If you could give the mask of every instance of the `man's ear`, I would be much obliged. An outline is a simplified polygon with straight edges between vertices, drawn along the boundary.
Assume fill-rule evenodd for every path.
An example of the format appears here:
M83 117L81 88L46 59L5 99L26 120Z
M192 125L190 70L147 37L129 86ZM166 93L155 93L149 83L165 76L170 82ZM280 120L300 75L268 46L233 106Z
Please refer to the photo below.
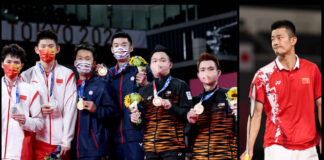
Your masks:
M171 61L170 64L170 70L173 66L173 63Z
M131 45L130 48L129 53L131 53L134 49L133 45Z
M21 65L21 70L23 68L24 64L23 62Z
M292 45L295 46L297 42L297 37L295 36L291 38L292 42Z
M220 72L222 71L218 69L217 71L218 75L219 76L220 76L222 72Z
M37 55L38 53L39 55L39 50L37 46L35 46L34 49Z
M56 53L57 55L60 51L60 46L58 44L56 47Z
M96 66L96 61L93 61L93 65L92 65L94 69Z

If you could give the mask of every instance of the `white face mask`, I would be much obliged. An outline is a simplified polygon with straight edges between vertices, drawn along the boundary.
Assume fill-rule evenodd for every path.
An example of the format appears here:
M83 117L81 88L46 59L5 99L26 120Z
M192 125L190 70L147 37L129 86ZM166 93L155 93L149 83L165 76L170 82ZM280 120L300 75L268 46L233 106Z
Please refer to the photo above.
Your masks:
M84 60L77 60L76 63L76 67L79 74L85 75L90 73L91 72L92 64L91 62Z
M130 54L128 49L123 47L116 47L118 48L114 48L113 51L114 56L117 61L122 60L127 60L125 59L129 58Z

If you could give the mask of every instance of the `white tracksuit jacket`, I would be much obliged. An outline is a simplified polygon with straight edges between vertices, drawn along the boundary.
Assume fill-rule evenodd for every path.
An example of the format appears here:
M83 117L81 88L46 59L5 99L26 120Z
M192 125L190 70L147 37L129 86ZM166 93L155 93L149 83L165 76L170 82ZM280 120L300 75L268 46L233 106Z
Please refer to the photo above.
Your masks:
M3 76L1 80L2 85L1 96L2 100L1 105L1 141L1 153L2 159L21 159L22 147L30 147L31 144L25 143L24 141L25 137L26 139L24 131L36 132L41 130L44 126L44 121L42 117L40 103L40 97L38 91L34 89L32 85L25 83L18 79L18 85L20 97L20 103L16 104L16 91L17 87L15 83L11 90L11 102L9 97L8 89L4 81L5 79ZM17 121L11 118L10 109L14 106L16 106L20 114L24 113L26 117L25 125L20 125Z
M51 115L44 115L45 123L45 128L39 132L36 132L36 139L47 143L53 145L61 145L70 148L71 146L71 142L74 136L77 113L76 103L77 101L77 93L76 80L74 74L72 70L60 65L55 60L54 69L54 83L53 88L52 95L58 102L58 106ZM41 105L48 104L49 100L52 72L50 72L47 79L48 85L46 85L45 79L41 71L39 66L40 62L36 62L36 65L23 72L21 75L22 80L28 83L32 84L36 87L40 94L40 99Z

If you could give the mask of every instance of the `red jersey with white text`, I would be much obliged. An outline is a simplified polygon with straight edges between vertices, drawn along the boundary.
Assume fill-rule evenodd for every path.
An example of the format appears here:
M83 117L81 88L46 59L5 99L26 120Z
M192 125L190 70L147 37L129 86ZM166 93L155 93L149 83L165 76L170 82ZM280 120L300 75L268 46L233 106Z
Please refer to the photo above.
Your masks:
M252 84L256 83L256 100L263 103L265 112L267 116L265 133L264 138L264 146L265 148L274 144L282 145L286 148L291 149L303 150L316 145L315 141L316 137L315 110L315 101L319 98L321 98L321 74L316 64L300 58L296 55L297 60L293 69L289 71L279 62L278 58L257 71L252 82L250 89L250 97L251 93Z

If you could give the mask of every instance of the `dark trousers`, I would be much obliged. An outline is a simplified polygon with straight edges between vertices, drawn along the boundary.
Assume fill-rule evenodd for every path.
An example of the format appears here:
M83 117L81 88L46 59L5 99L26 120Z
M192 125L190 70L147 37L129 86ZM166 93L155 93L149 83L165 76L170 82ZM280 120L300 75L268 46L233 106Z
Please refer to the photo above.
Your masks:
M172 151L159 152L161 153L147 152L145 154L145 160L185 160L185 154L184 150L170 150Z
M114 149L115 151L114 155L115 154L113 159L120 160L144 160L144 158L143 143L135 142L130 142L132 143L117 144Z

